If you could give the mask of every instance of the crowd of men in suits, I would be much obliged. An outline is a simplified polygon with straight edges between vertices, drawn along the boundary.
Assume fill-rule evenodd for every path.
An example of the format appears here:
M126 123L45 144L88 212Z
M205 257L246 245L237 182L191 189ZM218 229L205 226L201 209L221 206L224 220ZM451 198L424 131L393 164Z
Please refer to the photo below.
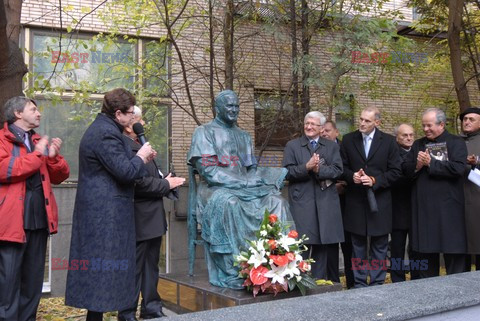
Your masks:
M301 213L291 210L299 234L306 234L309 238L307 245L309 250L304 254L317 261L312 268L312 275L318 279L328 279L339 283L339 241L343 253L347 288L384 284L388 269L393 283L404 281L409 270L411 279L431 277L440 275L440 255L442 253L447 274L469 271L472 264L476 264L480 250L480 236L475 231L480 223L480 187L468 179L469 173L480 166L480 108L469 108L460 115L462 134L458 136L447 132L445 112L437 108L426 109L422 116L421 123L424 136L414 141L414 129L410 124L402 123L395 128L394 136L379 130L382 115L376 107L368 107L361 111L357 130L343 136L343 141L338 140L339 132L334 122L328 121L320 112L311 112L305 116L304 136L290 141L285 148L283 165L290 171L304 171L303 177L289 175L289 202L303 202L309 206Z

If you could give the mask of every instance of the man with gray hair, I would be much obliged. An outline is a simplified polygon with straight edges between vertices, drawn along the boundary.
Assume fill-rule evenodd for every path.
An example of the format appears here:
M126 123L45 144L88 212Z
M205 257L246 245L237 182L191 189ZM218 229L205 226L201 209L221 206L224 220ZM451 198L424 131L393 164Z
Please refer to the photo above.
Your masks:
M341 147L344 170L343 179L348 183L345 194L346 200L344 222L346 231L350 232L353 246L352 265L356 288L383 284L386 276L386 260L388 245L388 236L392 228L392 219L391 186L401 175L401 161L394 137L379 130L380 120L380 111L374 107L368 107L361 111L358 130L344 136ZM370 237L370 262L368 258L368 241ZM370 283L366 282L370 273Z
M284 151L283 166L288 169L287 179L289 183L289 201L292 214L299 235L305 234L309 239L305 242L309 249L305 254L316 261L312 267L312 276L318 279L327 279L327 245L340 243L344 241L342 217L339 198L335 184L337 178L341 176L343 168L338 145L334 142L321 137L326 118L321 112L313 111L305 115L304 126L304 135L287 143Z
M422 115L422 125L425 136L415 141L410 152L402 166L406 175L414 180L412 195L412 218L411 243L412 247L424 268L420 268L419 274L420 278L439 276L439 254L443 252L447 274L459 273L463 272L465 267L466 237L464 203L463 176L465 172L467 156L467 150L466 145L462 138L451 134L445 129L446 117L444 112L437 108L429 108ZM439 153L445 156L439 161L433 156Z
M394 183L391 190L392 198L392 215L391 250L391 263L390 274L392 283L406 281L404 259L408 235L411 223L411 195L412 183L410 178L402 174L401 178ZM410 151L414 141L414 129L410 124L403 123L395 128L394 132L402 162L404 162L407 156ZM411 278L414 279L418 271L411 270ZM413 259L411 251L409 251L409 260Z
M62 142L59 138L53 138L49 145L48 136L41 137L33 130L40 125L41 115L34 100L24 97L13 97L6 102L4 109L5 124L0 131L0 272L0 320L35 320L37 309L42 291L48 234L56 234L58 227L58 212L51 184L59 184L69 177L69 165L59 153Z

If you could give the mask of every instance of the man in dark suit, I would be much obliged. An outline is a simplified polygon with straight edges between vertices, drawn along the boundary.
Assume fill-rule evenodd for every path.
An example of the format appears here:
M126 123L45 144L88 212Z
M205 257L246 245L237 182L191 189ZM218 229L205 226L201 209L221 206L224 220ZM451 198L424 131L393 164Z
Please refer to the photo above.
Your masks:
M480 187L468 179L468 174L464 181L465 207L466 232L467 238L467 244L466 271L470 271L472 263L475 265L475 270L480 270L480 235L478 232L478 226L480 226L480 200L478 196L480 195ZM469 108L459 115L462 123L462 137L465 141L468 150L467 165L467 173L469 174L472 169L480 169L480 108Z
M464 188L463 184L467 158L467 147L462 138L451 134L445 129L446 119L445 113L437 108L430 108L425 111L422 117L422 125L425 136L415 141L402 167L406 175L414 179L412 195L412 219L411 242L412 248L422 263L428 263L426 268L420 268L420 278L438 276L440 272L439 254L443 253L447 274L462 273L465 269L465 255L467 248L464 206ZM449 158L445 160L438 160L431 156L434 149L440 150Z
M398 282L405 281L404 257L406 246L406 242L411 222L411 197L412 183L410 179L402 175L402 177L393 184L391 192L392 194L392 221L391 244L391 266L390 273L392 282ZM405 161L407 155L410 150L414 140L414 130L412 126L408 124L400 124L395 130L395 135L402 162ZM414 274L417 271L410 271ZM413 259L413 257L408 258Z
M157 290L159 271L158 265L162 236L167 232L167 225L163 203L163 196L173 200L177 199L175 188L183 184L186 179L179 177L173 177L171 173L164 177L154 160L145 165L147 172L146 176L136 180L135 185L134 207L136 236L136 276L135 285L136 293L135 300L128 309L118 312L118 321L132 321L137 320L135 316L140 292L142 296L141 310L140 317L146 319L163 317L162 302ZM132 151L135 155L141 147L131 125L124 128L124 134L128 137ZM135 121L143 124L141 109L135 105L134 109Z
M352 267L354 271L355 287L367 287L367 277L370 271L370 285L383 284L386 276L386 260L388 245L388 235L391 231L392 221L392 211L390 187L401 175L400 165L401 161L394 137L384 133L377 128L380 123L380 113L377 108L369 107L360 112L359 130L345 135L341 146L341 150L344 167L344 179L347 183L345 217L345 229L351 233L353 248ZM371 262L367 258L367 240L370 236L370 250Z
M327 279L327 245L332 244L337 244L344 241L342 220L339 199L335 184L336 179L342 175L342 164L338 145L331 141L321 137L323 126L326 120L322 113L314 111L306 114L304 124L304 136L288 142L284 151L283 166L288 169L287 179L289 183L289 201L292 214L299 235L305 234L309 239L305 242L309 249L308 255L315 260L312 269L312 276L318 279Z
M344 271L346 281L346 285L348 289L352 288L354 285L354 280L351 262L352 248L350 233L344 230L344 235L345 241L341 243L341 247L343 255ZM338 273L339 257L338 244L328 245L327 273L328 279L336 282L340 282ZM335 142L340 146L341 142L338 138L339 132L334 121L328 120L325 124L322 136L325 138ZM346 181L337 181L336 185L337 191L339 195L342 214L342 219L345 212L345 191Z

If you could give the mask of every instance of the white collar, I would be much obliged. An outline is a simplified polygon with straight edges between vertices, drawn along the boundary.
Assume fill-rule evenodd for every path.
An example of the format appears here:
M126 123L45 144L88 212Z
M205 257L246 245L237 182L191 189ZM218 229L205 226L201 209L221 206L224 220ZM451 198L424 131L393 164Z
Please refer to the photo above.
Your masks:
M367 135L363 133L362 132L362 137L364 140L366 136L370 137L370 138L372 141L376 130L376 128L374 128L371 133Z

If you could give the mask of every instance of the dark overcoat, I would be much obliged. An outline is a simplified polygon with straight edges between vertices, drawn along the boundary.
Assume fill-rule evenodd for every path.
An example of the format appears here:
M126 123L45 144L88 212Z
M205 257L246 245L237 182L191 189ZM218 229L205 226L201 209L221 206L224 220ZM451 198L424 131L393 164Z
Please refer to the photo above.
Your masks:
M465 214L467 238L467 253L472 254L480 254L480 235L479 231L480 223L480 187L465 178L464 184L465 202ZM480 131L464 137L469 155L475 154L476 156L480 155ZM467 178L472 167L468 164L466 176ZM480 164L475 167L480 170Z
M411 178L408 177L402 173L402 175L393 185L391 190L392 198L392 230L409 230L411 222L411 197L412 187L413 183ZM403 163L406 159L408 152L399 145L398 146L400 155Z
M143 161L132 153L127 137L122 134L123 128L111 118L101 112L86 131L80 143L79 152L79 177L73 217L70 257L71 268L68 272L66 290L66 305L102 312L126 309L135 299L135 227L133 198L135 179L140 178L144 170Z
M412 191L412 219L411 242L413 250L423 253L466 253L466 235L465 228L463 180L466 165L467 149L464 140L445 131L433 141L429 141L425 136L415 141L403 167L405 173L414 179L414 185ZM425 143L437 143L446 142L447 148L448 160L437 160L432 157L430 165L422 167L419 171L415 171L418 153L426 150Z
M305 244L329 244L343 242L344 236L341 211L338 193L335 184L336 180L342 173L342 162L339 151L339 147L336 143L320 137L315 151L311 146L307 137L303 136L287 143L284 151L283 166L288 169L287 179L289 183L288 189L290 209L299 235L306 234L310 239ZM312 156L316 152L324 162L320 167L318 174L306 170L306 164ZM328 188L324 180L330 180Z
M173 199L177 198L171 194L175 193L170 190L169 182L162 177L154 160L145 165L147 173L144 177L137 179L135 183L135 195L134 199L136 238L137 242L152 239L164 235L167 230L167 225L163 203L163 197L168 196ZM136 154L142 145L129 138L129 143L133 153Z
M365 155L362 133L358 130L344 136L342 142L341 151L344 167L343 179L347 182L347 186L345 194L346 199L344 221L346 231L360 235L379 236L389 234L392 228L392 207L391 186L401 175L401 160L396 142L393 136L384 133L376 128L369 152L368 159ZM367 187L353 182L353 174L362 168L368 176L373 176L377 182L371 187ZM371 212L367 197L367 189L372 187L378 207L378 212Z

